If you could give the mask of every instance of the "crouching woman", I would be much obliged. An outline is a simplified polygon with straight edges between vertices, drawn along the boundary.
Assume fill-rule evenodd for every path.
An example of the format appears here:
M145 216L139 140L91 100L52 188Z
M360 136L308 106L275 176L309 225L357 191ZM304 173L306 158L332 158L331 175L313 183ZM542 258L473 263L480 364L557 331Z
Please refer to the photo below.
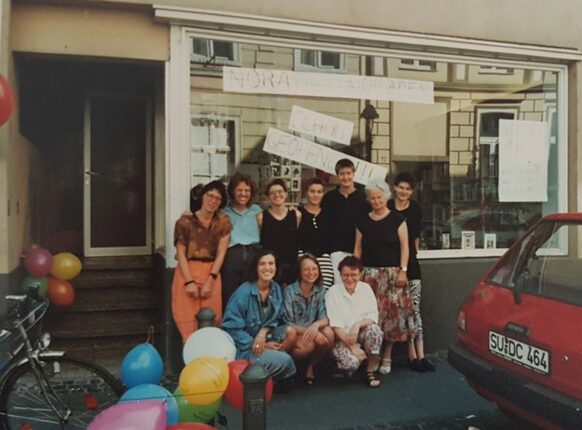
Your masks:
M366 361L366 372L368 385L373 388L378 387L381 383L377 373L380 357L383 335L382 331L378 325L378 308L375 296L370 286L360 281L363 271L363 265L357 257L347 256L338 265L341 281L331 287L326 296L326 305L329 322L335 333L336 341L332 351L337 363L338 368L351 375Z
M272 251L264 249L258 252L251 267L255 267L255 275L253 281L243 283L230 298L226 307L222 323L222 329L229 333L235 342L237 354L237 359L246 359L260 364L275 381L282 381L294 376L296 369L292 358L287 352L293 348L296 338L296 333L294 329L283 324L281 318L283 303L283 298L281 287L273 280L277 271L276 259Z

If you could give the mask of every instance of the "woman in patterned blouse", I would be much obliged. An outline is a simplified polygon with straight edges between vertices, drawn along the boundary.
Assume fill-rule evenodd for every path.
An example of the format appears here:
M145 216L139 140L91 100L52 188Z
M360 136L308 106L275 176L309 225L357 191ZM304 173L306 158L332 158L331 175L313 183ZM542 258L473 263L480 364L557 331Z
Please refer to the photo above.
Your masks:
M334 334L329 325L325 307L325 290L321 285L321 275L317 258L310 254L305 254L299 258L299 280L287 286L284 295L283 321L297 332L297 339L294 348L290 353L297 359L303 359L308 358L308 364L305 374L305 383L311 386L315 380L314 373L314 367L331 348L334 342Z

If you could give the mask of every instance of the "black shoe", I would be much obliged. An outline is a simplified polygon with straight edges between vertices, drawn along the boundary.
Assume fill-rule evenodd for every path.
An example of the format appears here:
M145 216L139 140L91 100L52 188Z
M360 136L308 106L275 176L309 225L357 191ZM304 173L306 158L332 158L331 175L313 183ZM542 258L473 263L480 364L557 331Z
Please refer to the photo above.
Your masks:
M415 360L409 360L408 363L410 368L414 371L422 373L426 371L423 365L422 364L421 360L417 359L413 359Z
M274 387L274 391L277 393L288 393L291 389L293 384L293 380L291 378L287 378L276 382Z
M436 367L431 361L426 358L422 358L420 361L421 366L423 367L424 371L433 372L437 371L436 370Z

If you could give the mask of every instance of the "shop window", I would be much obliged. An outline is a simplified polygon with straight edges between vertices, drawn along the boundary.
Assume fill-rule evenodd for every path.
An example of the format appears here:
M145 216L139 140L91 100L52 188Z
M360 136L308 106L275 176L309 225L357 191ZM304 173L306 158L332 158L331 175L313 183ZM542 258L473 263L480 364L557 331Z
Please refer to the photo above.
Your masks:
M239 51L238 44L232 42L213 40L200 39L192 38L192 42L191 61L196 63L215 64L238 64L239 60L238 50Z
M436 62L432 61L413 59L401 59L399 69L402 70L423 71L434 72L436 69Z
M345 72L345 59L343 54L326 51L317 51L301 49L296 49L294 52L294 58L295 70L326 72Z

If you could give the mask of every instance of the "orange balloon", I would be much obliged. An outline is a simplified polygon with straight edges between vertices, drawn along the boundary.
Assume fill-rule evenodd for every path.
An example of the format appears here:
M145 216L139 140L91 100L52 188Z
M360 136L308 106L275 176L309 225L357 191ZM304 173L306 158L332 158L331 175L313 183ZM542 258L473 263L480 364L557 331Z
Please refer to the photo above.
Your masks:
M70 306L74 301L75 295L75 291L71 283L65 280L49 277L48 282L47 295L50 299L51 303L57 306Z

